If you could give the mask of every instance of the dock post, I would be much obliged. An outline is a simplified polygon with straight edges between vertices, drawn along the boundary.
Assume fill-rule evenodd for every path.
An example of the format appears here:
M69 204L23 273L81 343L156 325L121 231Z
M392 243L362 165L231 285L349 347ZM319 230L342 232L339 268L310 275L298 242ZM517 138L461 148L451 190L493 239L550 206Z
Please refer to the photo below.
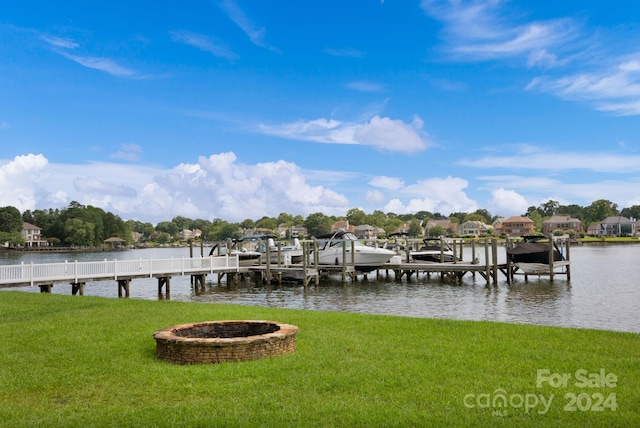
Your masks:
M72 295L76 295L78 294L81 296L85 295L84 294L84 287L85 283L83 282L79 282L75 283L71 283L72 289Z
M268 244L267 242L266 249L266 275L267 283L271 283L271 252Z
M492 242L492 250L493 272L493 280L494 284L497 284L498 280L498 272L497 251L497 239L493 237Z
M123 297L123 289L125 293L125 297L130 297L130 279L119 279L117 280L118 284L118 296L119 298Z
M487 284L491 283L490 282L490 267L489 250L488 239L486 238L484 239L485 249L485 272Z
M199 274L195 275L191 275L191 282L193 285L195 290L197 291L201 289L203 291L205 290L206 274Z
M40 292L43 293L51 293L53 285L54 284L41 284L40 286L39 284Z
M549 274L550 282L554 282L554 269L555 271L554 262L554 247L553 236L551 235L548 240L549 249L548 253L549 261Z
M511 260L508 254L507 253L506 261L507 281L508 285L511 285L514 277L513 269L512 265ZM509 237L506 238L505 244L507 249L511 248L512 243Z
M161 296L163 287L165 287L167 297L169 297L170 293L170 281L171 277L158 277L158 295Z
M568 264L566 266L567 281L570 281L571 277L570 260L570 240L571 238L569 237L566 242L566 254L565 259Z
M303 285L305 288L308 286L309 280L307 275L307 271L309 260L308 261L309 253L309 242L305 240L302 244L303 248L302 266L303 280Z

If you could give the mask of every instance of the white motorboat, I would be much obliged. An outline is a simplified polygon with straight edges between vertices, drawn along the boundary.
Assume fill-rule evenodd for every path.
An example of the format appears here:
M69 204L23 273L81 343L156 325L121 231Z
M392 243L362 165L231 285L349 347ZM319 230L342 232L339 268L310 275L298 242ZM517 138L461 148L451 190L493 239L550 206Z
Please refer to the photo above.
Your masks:
M272 264L282 263L286 265L300 263L302 262L303 250L299 241L296 237L291 244L284 245L280 242L276 243L277 236L270 234L260 234L256 235L247 235L238 241L243 248L247 248L261 254L261 263L267 263L267 253L269 256L269 262ZM277 259L280 255L280 260Z
M231 244L223 245L218 252L218 244L215 244L210 251L209 256L212 256L217 254L222 255L228 254L232 256L237 255L238 257L240 267L241 266L251 266L259 264L262 253L245 248L238 245L238 241L236 241Z
M456 258L453 250L446 241L439 238L426 238L422 240L424 245L420 249L410 252L410 256L414 261L419 262L444 263L452 263Z
M359 241L352 233L340 231L329 234L317 236L318 254L318 263L321 265L343 265L343 255L347 266L354 265L356 270L362 272L370 272L380 267L391 260L396 253L387 249L368 246Z

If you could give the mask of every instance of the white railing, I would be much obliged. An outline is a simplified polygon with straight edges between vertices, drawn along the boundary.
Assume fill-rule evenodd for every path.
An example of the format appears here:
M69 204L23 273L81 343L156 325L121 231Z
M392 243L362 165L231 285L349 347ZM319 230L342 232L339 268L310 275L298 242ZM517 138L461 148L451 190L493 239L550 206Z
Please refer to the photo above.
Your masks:
M13 285L61 282L78 283L89 280L93 281L137 277L158 277L174 275L204 274L209 273L235 271L239 271L239 260L237 255L233 256L222 256L199 258L145 259L131 260L111 260L84 262L70 262L38 264L31 263L16 265L0 265L0 285Z

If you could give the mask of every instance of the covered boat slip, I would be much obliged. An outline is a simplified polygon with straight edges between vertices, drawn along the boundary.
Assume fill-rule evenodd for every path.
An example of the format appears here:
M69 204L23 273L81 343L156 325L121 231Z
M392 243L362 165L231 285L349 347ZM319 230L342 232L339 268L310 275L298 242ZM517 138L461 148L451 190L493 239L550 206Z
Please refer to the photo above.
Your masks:
M522 242L507 241L507 261L514 266L511 269L511 275L517 274L530 275L549 275L552 280L554 275L566 274L570 280L569 239L565 237L555 239L537 235L522 236ZM557 245L560 244L561 248Z

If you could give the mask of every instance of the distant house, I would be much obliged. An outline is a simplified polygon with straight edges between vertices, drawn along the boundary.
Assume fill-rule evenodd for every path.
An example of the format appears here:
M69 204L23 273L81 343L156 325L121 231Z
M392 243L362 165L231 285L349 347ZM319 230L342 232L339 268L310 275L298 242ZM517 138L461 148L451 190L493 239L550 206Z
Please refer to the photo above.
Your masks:
M332 232L341 231L350 232L355 234L355 230L356 226L352 225L350 225L348 220L339 220L332 225Z
M381 235L385 234L384 229L377 227L365 224L366 225L360 225L355 227L355 235L360 239L374 239Z
M458 234L464 236L469 236L469 235L477 237L489 234L493 230L492 226L488 225L481 221L466 221L458 226Z
M512 216L502 221L500 225L500 233L513 237L516 236L521 236L533 234L535 231L535 226L534 221L527 217L517 216Z
M188 240L193 238L194 236L192 231L187 229L183 229L179 234L180 241L181 240Z
M636 221L628 218L620 216L614 216L606 218L599 223L602 232L601 236L620 237L634 236L636 232Z
M602 236L604 235L604 231L599 223L593 223L588 226L586 232L588 236L599 237L597 236Z
M431 219L426 222L425 228L425 236L429 235L429 230L434 227L437 226L441 227L445 232L445 236L451 236L456 234L458 230L458 223L453 222L448 219L443 219L435 220Z
M576 218L572 218L569 216L560 215L556 215L544 221L542 227L542 233L548 236L552 235L555 230L563 230L561 231L573 230L578 233L584 232L582 221Z
M22 237L25 241L25 245L30 247L35 246L44 246L48 245L47 241L41 237L41 233L42 229L30 223L24 222L21 232Z
M410 226L410 223L405 223L403 224L391 233L394 234L400 235L403 234L408 234Z

